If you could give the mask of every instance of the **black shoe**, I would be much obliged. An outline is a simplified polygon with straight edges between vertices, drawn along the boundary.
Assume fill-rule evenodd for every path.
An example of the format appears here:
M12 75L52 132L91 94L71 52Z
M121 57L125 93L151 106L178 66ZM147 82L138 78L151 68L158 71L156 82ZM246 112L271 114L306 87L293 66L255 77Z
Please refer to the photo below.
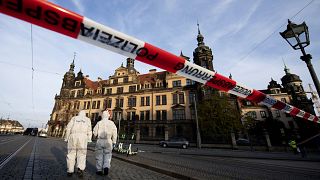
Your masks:
M96 174L102 176L103 174L103 172L101 171L97 171Z
M78 170L78 176L79 178L83 178L83 170Z
M104 168L104 175L108 175L109 171L109 168Z
M74 174L70 172L67 172L67 176L70 177Z

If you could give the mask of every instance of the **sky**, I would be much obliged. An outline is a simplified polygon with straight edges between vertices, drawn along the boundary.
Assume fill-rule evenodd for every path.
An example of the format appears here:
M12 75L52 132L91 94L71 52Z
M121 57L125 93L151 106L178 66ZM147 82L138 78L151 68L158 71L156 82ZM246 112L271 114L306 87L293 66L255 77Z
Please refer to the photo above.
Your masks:
M234 80L248 87L260 90L265 89L272 78L281 84L281 79L284 75L284 61L291 73L299 75L306 90L310 89L307 84L313 83L305 63L300 60L301 51L292 49L278 33L286 30L287 20L290 19L297 24L305 21L309 28L311 44L306 48L306 52L313 56L312 62L318 77L320 70L320 25L319 21L320 13L320 1L316 0L211 0L138 0L134 1L120 0L47 0L65 8L119 31L149 43L177 55L181 52L192 59L194 50L197 46L197 21L206 45L212 49L214 58L214 70L227 77L231 73ZM54 96L60 92L63 75L68 70L76 51L75 64L75 73L80 70L92 80L97 80L97 78L107 79L121 63L125 63L126 57L45 29L22 21L0 13L0 55L0 117L17 120L25 127L44 127L48 121L54 105ZM143 74L154 67L135 61L135 68ZM34 71L32 76L32 63Z

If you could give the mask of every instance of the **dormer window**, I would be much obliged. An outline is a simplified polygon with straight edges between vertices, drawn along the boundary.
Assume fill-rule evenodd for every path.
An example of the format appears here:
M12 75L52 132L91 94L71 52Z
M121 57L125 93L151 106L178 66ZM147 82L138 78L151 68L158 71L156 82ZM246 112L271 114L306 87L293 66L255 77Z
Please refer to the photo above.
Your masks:
M93 91L92 90L88 90L87 93L88 94L92 95L93 93Z
M118 79L114 79L113 82L113 84L118 84Z
M81 86L81 81L76 81L75 84L76 88L77 87Z

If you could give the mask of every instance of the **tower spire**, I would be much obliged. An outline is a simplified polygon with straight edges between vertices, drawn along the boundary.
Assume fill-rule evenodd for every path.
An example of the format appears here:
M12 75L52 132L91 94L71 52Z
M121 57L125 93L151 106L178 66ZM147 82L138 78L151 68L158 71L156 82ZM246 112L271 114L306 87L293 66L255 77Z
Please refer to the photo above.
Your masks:
M201 34L199 26L199 23L197 19L198 32L198 35Z
M284 66L284 70L286 74L290 74L290 69L288 68L287 67L283 58L282 59Z
M75 64L74 63L76 55L76 52L74 52L74 57L72 63L71 62L69 71L72 72L74 71Z
M202 35L200 31L198 20L197 19L198 33L197 37L198 45L198 46L203 45L204 45L204 41L203 43L204 37Z

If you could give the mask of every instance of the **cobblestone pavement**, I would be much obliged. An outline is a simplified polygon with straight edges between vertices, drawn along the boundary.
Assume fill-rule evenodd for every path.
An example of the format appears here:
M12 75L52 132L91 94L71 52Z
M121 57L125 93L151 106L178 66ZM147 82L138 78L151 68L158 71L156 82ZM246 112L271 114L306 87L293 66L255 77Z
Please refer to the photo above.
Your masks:
M260 158L254 158L254 153L249 156L252 158L240 158L228 156L223 157L211 155L207 152L204 156L200 153L195 153L195 149L185 150L172 148L168 149L158 149L158 151L149 151L153 149L148 146L144 147L140 146L141 152L136 156L127 157L122 155L114 155L125 160L143 165L147 165L152 168L156 167L160 171L165 171L174 172L191 178L192 179L283 179L320 179L320 163L312 161L301 161L303 160L296 161L291 159L285 160L281 160L268 158L262 159L262 153L255 154ZM209 151L211 150L203 150L199 152ZM233 153L226 151L228 155ZM263 153L264 156L267 156L267 153ZM253 152L245 152L249 154Z
M27 143L25 147L0 170L0 179L33 179L38 180L48 179L78 179L75 173L71 178L66 177L66 143L60 139L50 138L27 137L23 136L20 140L25 142L26 140L31 139L29 143ZM144 179L148 180L167 179L175 179L166 175L140 167L114 158L111 163L111 168L108 176L97 176L95 173L95 159L93 151L88 151L87 158L87 165L83 180L84 179Z

